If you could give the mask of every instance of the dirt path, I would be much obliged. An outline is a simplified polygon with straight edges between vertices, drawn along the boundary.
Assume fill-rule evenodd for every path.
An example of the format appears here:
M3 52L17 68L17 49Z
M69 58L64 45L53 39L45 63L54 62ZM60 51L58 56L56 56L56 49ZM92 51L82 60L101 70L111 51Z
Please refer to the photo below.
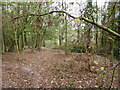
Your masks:
M49 70L52 66L54 63L55 62L60 61L59 59L63 60L62 59L62 57L59 58L58 56L61 54L62 55L64 55L64 52L60 51L47 49L44 49L40 52L26 52L20 53L20 55L15 54L17 53L8 53L3 56L3 64L2 68L3 72L3 87L25 87L30 88L28 87L33 88L42 87L49 87L48 83L46 82L50 82L50 78L48 77L50 77L49 73L52 73Z
M85 59L88 60L82 56L84 56L85 55L80 55L74 54L76 55L70 55L66 56L64 52L59 50L52 50L47 48L43 48L41 52L37 51L32 52L30 51L26 51L22 52L18 55L15 53L7 53L4 55L3 56L3 62L2 66L3 74L2 72L3 78L2 76L3 81L3 85L1 85L5 88L11 88L9 87L16 88L38 88L45 87L43 88L60 87L75 87L79 88L86 87L86 88L93 87L97 87L103 84L102 80L101 82L100 79L102 77L98 77L101 76L97 73L92 73L89 71L87 71L87 68L85 64ZM103 57L95 56L95 59L98 60L103 60ZM117 86L116 82L112 85L116 87ZM106 77L105 80L108 80L108 77ZM85 57L87 57L86 55ZM91 58L93 58L92 56ZM78 58L75 58L76 57Z

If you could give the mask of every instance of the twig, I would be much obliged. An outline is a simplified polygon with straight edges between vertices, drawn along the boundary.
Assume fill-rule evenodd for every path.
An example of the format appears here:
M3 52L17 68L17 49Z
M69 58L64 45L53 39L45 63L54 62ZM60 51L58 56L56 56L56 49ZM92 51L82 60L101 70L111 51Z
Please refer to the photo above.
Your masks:
M116 68L114 68L112 73L112 77L110 86L109 86L108 90L110 90L113 82L114 80L114 73Z
M109 90L110 90L113 82L114 77L114 73L116 68L120 63L120 60L116 65L112 67L113 70L111 83L108 89Z
M120 64L120 60L117 64L112 67L113 70L115 68Z

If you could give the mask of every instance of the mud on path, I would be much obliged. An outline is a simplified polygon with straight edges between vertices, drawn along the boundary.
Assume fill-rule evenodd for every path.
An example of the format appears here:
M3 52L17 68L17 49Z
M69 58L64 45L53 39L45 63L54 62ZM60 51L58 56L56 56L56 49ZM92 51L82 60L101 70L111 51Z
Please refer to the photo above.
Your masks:
M110 78L110 75L107 77L101 80L100 81L101 78L99 72L93 70L93 72L90 72L86 66L85 62L87 62L84 60L88 60L88 58L84 58L87 57L85 54L73 54L66 56L64 52L60 50L55 50L44 48L40 51L36 51L30 52L32 51L26 51L19 53L19 55L16 53L7 53L3 55L2 66L2 77L3 83L2 87L5 88L38 88L45 87L43 88L62 87L72 87L83 88L97 87L101 86L102 88L102 83L103 85L104 81L109 83L111 81L107 79ZM106 65L109 70L109 60L99 56L93 56L89 58L89 59L93 59L98 60L98 62L102 65L107 64L102 61L104 63L100 63L101 61L99 60L103 60L106 61L108 65ZM113 87L117 87L117 75L114 81L113 86ZM100 67L96 66L94 67L98 68Z

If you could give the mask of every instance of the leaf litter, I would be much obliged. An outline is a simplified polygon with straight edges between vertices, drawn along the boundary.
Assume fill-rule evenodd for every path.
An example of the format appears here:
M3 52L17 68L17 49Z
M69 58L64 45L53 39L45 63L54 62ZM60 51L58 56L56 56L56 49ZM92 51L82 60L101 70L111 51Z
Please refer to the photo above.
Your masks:
M55 50L46 48L42 48L42 50L40 51L35 50L34 52L28 51L27 52L25 51L19 53L19 56L18 54L14 52L10 52L6 53L3 55L2 64L2 80L3 82L2 87L5 88L83 88L104 87L108 87L110 83L112 70L110 70L111 67L108 58L93 54L89 55L85 53L72 53L66 56L64 52L61 50ZM112 87L116 87L118 86L117 81L118 77L118 73L116 69L114 81L112 85ZM89 70L87 62L88 62L88 59L91 67L91 69ZM113 64L118 63L116 62L118 61L114 60Z

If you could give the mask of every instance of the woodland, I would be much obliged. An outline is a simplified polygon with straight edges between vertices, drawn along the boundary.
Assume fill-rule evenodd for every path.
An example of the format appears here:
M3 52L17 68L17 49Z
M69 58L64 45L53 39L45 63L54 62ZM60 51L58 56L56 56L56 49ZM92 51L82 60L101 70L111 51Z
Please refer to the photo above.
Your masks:
M1 17L2 26L0 32L0 53L2 56L2 87L5 88L67 88L65 89L72 88L106 88L107 90L116 89L120 88L120 28L120 2L104 2L100 3L89 0L77 2L69 2L61 0L60 2L56 2L52 0L48 2L0 2L2 14Z

